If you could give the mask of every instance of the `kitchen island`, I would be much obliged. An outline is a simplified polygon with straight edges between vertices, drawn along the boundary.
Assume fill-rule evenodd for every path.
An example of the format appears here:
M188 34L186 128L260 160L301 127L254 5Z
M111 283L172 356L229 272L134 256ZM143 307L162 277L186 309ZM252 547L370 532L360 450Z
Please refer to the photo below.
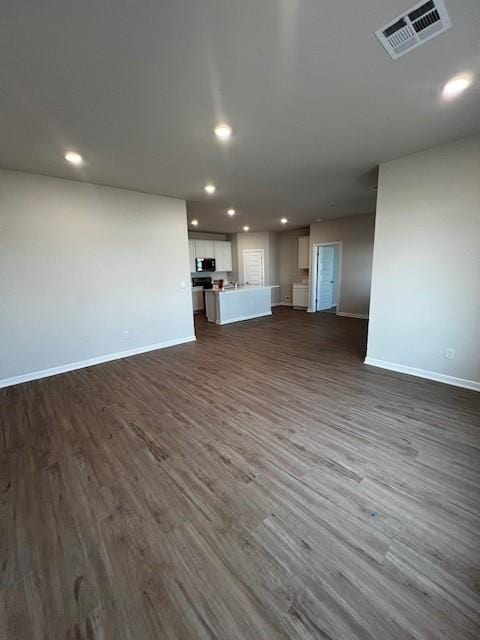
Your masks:
M221 325L271 315L271 290L278 287L280 285L261 286L243 285L236 288L221 290L213 289L205 291L205 302L207 321Z

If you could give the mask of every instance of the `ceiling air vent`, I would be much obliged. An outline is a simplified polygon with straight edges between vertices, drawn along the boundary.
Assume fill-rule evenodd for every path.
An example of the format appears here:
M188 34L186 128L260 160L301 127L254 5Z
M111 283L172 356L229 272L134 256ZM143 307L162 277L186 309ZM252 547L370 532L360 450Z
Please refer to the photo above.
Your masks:
M431 0L414 5L405 14L396 18L374 33L391 57L396 59L446 30L452 25L447 12L443 0Z

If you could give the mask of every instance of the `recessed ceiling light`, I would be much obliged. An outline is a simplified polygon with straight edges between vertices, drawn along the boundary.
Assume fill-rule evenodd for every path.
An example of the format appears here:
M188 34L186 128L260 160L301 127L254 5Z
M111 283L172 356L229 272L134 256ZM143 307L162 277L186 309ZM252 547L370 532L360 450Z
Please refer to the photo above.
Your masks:
M471 74L463 74L465 75L456 76L446 83L442 91L442 96L446 99L454 98L461 93L471 85L473 78Z
M315 221L317 222L321 222L325 219L321 218L316 218Z
M227 213L228 215L233 217L234 216L236 212L235 209L231 208L227 210Z
M192 220L191 221L191 225L193 226L197 226L198 224L198 220L194 219Z
M204 188L204 189L208 194L212 194L216 191L216 187L212 184L207 184Z
M75 152L71 151L66 153L64 157L70 163L76 166L79 166L83 164L83 159L81 155Z
M232 133L232 129L229 125L225 123L221 123L215 128L214 132L218 139L224 142L228 141L230 138Z
M284 217L280 219L281 224L286 224L288 222L287 218Z
M331 202L329 203L328 204L329 207L334 207L336 206L336 202Z
M243 229L243 231L248 232L250 228L249 226L244 226Z

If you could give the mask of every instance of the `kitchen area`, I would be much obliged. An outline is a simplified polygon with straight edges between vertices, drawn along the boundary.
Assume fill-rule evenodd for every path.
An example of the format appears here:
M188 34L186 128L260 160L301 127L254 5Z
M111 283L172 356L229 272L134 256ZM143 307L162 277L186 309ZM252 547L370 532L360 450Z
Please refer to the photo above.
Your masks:
M205 313L205 292L220 284L223 286L233 275L232 241L221 234L195 234L194 238L189 234L189 256L192 285L192 294L193 310L195 314Z
M264 256L257 250L256 263L250 255L248 265L245 265L245 280L241 285L234 270L234 257L232 251L232 245L236 248L235 239L214 238L213 234L208 234L212 237L189 237L189 253L192 282L192 295L193 309L196 314L205 313L207 321L221 325L271 315L272 301L272 289L279 289L279 284L265 285Z
M287 306L306 311L308 306L309 242L308 230L296 230L292 232L261 232L226 234L189 231L189 256L192 285L192 299L194 315L204 314L208 322L220 325L272 315L272 306Z

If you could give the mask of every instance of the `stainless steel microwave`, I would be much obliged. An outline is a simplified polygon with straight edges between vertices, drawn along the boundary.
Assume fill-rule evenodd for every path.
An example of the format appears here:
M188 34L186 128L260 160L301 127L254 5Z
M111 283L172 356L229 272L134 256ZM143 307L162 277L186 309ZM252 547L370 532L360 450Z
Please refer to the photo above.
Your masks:
M216 268L215 259L213 258L196 258L195 260L196 268L196 272L215 272Z

